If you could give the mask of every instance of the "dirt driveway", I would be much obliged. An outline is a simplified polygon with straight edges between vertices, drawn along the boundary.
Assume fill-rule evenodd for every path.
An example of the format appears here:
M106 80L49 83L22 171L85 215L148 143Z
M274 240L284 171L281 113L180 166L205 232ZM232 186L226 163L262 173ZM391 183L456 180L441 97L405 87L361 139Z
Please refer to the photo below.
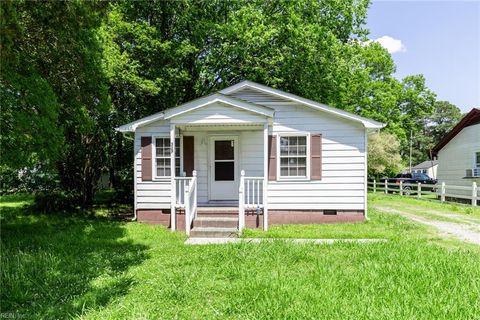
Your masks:
M446 238L452 236L457 238L463 241L480 245L480 219L475 217L471 217L461 214L450 212L426 209L419 206L401 204L397 207L389 207L382 205L373 205L373 208L385 213L398 214L403 216L413 221L437 228L440 235Z

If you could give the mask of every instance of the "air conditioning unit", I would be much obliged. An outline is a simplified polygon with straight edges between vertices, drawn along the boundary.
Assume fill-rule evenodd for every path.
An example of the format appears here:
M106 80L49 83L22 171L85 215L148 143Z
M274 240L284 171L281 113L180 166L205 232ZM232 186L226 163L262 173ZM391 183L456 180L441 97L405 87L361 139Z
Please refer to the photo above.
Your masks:
M464 176L469 177L480 177L480 168L474 168L472 169L466 169L466 175Z

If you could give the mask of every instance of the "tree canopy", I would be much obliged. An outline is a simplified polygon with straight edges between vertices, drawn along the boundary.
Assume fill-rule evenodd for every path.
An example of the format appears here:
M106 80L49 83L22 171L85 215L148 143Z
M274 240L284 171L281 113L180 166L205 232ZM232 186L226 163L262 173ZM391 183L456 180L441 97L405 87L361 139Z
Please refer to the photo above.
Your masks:
M82 204L91 204L96 182L102 171L108 171L114 185L122 174L127 176L132 162L132 145L113 129L119 125L182 103L246 79L258 82L387 123L385 131L394 135L399 142L399 151L404 159L408 156L410 130L414 134L415 161L425 160L432 144L458 119L459 110L447 102L435 102L436 96L427 86L423 75L412 75L400 80L394 77L395 65L389 53L377 43L368 40L368 31L365 27L369 0L231 1L67 1L8 1L1 1L1 55L0 96L2 108L1 129L2 165L18 168L38 163L47 164L59 175L61 188L80 191Z

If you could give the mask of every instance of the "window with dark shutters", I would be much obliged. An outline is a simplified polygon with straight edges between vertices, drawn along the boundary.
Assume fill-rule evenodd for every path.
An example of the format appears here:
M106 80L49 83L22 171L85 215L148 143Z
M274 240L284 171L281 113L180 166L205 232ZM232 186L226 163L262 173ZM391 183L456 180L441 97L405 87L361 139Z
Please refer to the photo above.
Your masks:
M276 158L276 136L272 135L269 135L268 138L268 180L273 181L271 180L276 180L277 176L277 172L276 165L277 167Z
M321 180L322 176L322 134L311 134L310 158L310 162L311 180Z
M192 136L183 136L183 170L186 174L186 176L191 177L193 173L194 167L194 137Z
M141 137L141 173L142 181L152 181L152 137L150 136L143 136L145 137Z

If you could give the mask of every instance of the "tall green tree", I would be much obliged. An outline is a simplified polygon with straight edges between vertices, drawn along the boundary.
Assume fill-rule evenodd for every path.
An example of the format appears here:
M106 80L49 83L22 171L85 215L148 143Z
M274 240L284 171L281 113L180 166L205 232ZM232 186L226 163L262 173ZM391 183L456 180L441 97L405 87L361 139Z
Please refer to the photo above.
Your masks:
M443 137L445 135L461 120L462 116L461 110L453 104L447 101L435 101L435 108L433 113L429 119L429 133L433 140L433 144L438 143Z
M109 106L108 89L102 66L102 52L98 41L97 30L105 16L106 3L98 1L70 1L66 2L50 1L3 1L2 6L2 36L2 50L2 87L2 105L7 102L7 117L2 117L2 144L28 144L24 151L25 157L38 156L41 161L44 157L57 167L63 188L77 192L81 204L85 206L91 205L95 188L105 155L105 136L104 129L108 124L107 119ZM10 130L5 132L3 125Z

